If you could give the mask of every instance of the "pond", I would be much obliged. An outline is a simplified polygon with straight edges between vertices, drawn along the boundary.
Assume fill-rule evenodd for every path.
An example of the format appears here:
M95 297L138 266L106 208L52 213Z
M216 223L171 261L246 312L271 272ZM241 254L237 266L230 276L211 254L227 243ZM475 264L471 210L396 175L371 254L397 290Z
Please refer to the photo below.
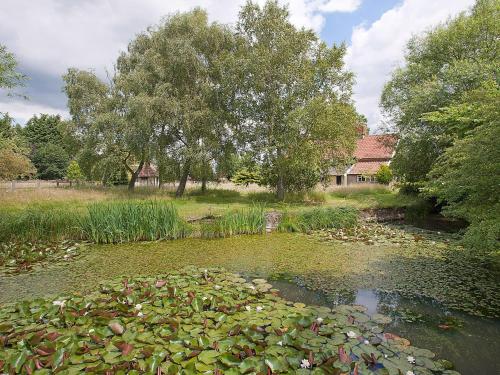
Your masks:
M409 339L413 345L431 350L440 358L450 360L462 375L493 374L500 374L500 361L497 356L500 351L500 321L476 317L455 311L451 311L432 301L418 298L412 299L403 297L395 293L385 293L370 289L360 289L355 292L355 304L366 306L368 314L382 313L393 317L393 322L386 326L386 331L396 334ZM331 307L335 306L325 294L302 287L288 281L274 280L272 285L280 290L280 295L288 300L300 302L310 305L317 305Z
M84 247L76 259L42 265L32 272L9 276L0 276L0 303L58 295L73 291L88 292L94 290L100 282L123 275L132 276L164 274L175 268L191 265L202 267L218 266L250 276L270 279L284 294L285 298L318 305L333 305L339 303L359 303L367 306L370 312L380 311L395 318L389 330L408 338L417 346L430 349L443 358L452 360L463 375L499 373L499 365L496 353L500 352L498 341L500 330L499 320L488 320L482 316L499 319L500 315L500 289L498 276L483 268L466 250L455 244L453 236L422 231L414 228L372 225L350 232L320 232L309 235L276 233L262 236L245 236L214 240L190 239L172 241Z

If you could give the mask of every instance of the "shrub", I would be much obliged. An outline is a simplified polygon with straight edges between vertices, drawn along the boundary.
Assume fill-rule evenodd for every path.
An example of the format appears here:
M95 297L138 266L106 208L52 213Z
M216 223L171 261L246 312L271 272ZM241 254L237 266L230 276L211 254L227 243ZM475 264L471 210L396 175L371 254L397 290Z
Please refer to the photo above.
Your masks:
M258 171L249 171L248 169L244 168L235 173L231 179L232 182L238 185L243 185L247 186L250 184L260 184L262 178Z
M377 172L376 173L375 177L377 182L384 185L388 185L392 180L393 178L393 174L389 166L385 165L381 165Z
M174 239L186 237L190 232L190 227L185 221L181 219L174 204L150 200L141 202L125 201L127 202L97 203L88 206L88 215L81 220L80 225L84 237L97 243L115 243L137 241L150 241L164 239Z
M332 228L346 228L356 226L359 212L356 209L348 207L341 207L337 208L316 208L302 211L298 213L284 213L278 227L278 231L289 232L307 232L313 230Z
M208 223L203 223L201 226L201 236L204 238L218 238L241 234L262 234L265 232L266 220L263 206L255 206L245 209L232 211L225 213L222 217L214 219L214 222Z

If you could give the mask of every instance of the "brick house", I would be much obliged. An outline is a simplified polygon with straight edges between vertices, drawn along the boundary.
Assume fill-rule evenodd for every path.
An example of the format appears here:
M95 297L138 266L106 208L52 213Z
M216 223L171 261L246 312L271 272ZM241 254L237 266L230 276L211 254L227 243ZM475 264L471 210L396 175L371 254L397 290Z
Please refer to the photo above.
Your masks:
M361 132L360 137L357 141L356 149L354 155L354 163L347 168L343 173L338 173L341 171L332 170L333 184L345 186L349 185L365 183L371 183L375 182L375 176L381 165L390 165L394 152L397 141L396 136L391 134L373 135L368 135L364 132Z

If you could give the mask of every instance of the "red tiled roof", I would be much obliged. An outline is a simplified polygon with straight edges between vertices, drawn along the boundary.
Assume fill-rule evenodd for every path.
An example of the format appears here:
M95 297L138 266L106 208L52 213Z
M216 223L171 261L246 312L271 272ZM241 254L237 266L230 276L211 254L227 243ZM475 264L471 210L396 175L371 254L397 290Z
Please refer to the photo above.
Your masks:
M369 135L365 136L357 141L357 145L356 150L354 155L357 160L370 159L391 159L397 140L395 135L384 134L386 135Z
M348 173L348 174L353 175L374 175L379 169L381 165L386 165L389 163L382 161L359 161L354 164L350 169Z
M155 168L148 164L146 165L144 165L139 174L139 177L143 178L154 177L158 176L158 174Z

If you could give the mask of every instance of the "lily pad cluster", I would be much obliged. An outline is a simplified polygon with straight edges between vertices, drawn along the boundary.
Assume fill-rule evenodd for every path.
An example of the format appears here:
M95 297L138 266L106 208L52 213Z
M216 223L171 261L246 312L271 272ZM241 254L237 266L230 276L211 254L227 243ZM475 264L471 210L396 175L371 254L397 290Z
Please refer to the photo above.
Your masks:
M0 243L0 274L16 274L33 270L36 267L48 262L52 263L62 261L69 261L77 257L80 253L80 244L73 241L64 241L56 243L38 242L14 242Z
M393 225L370 223L365 223L354 227L348 228L333 229L317 231L316 236L323 240L333 240L343 242L362 242L367 245L400 245L405 246L412 245L416 242L418 242L445 247L451 244L455 244L460 237L455 234L436 232L413 228L410 226L405 226L403 231L399 225Z
M153 278L126 278L102 285L99 291L87 296L76 294L52 300L41 299L3 306L0 310L0 372L9 373L44 374L52 373L73 374L85 372L101 374L281 374L385 374L394 375L431 374L456 375L447 361L437 360L429 350L413 347L408 340L389 333L384 333L383 327L390 319L380 315L369 317L362 306L342 305L332 309L289 302L282 299L266 280L260 279L249 282L239 276L217 268L205 270L189 267L170 274Z

